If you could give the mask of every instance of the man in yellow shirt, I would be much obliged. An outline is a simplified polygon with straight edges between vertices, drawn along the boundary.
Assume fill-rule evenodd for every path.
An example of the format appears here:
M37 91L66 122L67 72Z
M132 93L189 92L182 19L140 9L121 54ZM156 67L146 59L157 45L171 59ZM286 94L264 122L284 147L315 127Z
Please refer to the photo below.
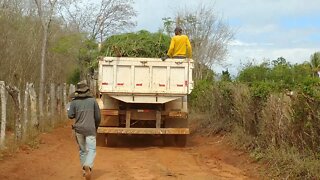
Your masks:
M167 53L167 56L171 58L180 58L178 59L191 58L192 56L192 48L189 39L186 35L182 35L182 30L180 27L176 27L174 31L175 32L175 36L171 38L171 41L169 49ZM161 59L164 60L166 59Z

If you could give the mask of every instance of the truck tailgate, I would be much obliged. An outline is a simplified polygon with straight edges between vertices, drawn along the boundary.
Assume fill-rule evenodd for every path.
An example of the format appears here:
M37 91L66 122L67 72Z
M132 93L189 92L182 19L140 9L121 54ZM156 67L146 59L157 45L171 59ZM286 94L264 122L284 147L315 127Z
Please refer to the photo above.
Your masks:
M189 59L168 59L165 61L161 61L161 59L151 58L129 58L105 57L99 61L99 89L101 93L117 94L146 95L150 95L161 94L165 96L178 95L186 95L190 93L193 88L192 74L193 64L193 60Z

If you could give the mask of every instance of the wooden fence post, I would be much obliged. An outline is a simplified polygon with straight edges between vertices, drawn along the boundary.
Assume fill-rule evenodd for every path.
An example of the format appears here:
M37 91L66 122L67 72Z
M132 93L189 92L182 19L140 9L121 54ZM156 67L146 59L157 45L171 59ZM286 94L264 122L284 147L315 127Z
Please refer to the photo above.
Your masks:
M5 139L6 123L6 96L5 85L4 81L0 81L0 89L1 105L1 121L0 138L0 147L2 150L5 146Z
M50 85L50 118L49 118L51 122L50 126L51 125L52 126L54 125L53 118L54 113L55 115L56 109L56 102L55 89L55 85L56 84L52 83Z
M90 79L89 84L90 82L89 87L91 92L94 97L96 97L96 84L95 86L96 80L94 79Z
M67 86L65 82L63 85L63 108L64 110L67 104L67 91L66 93L67 89L66 91Z
M28 108L29 102L28 104L29 94L29 83L26 83L24 94L24 99L23 106L24 106L23 110L24 110L23 114L23 118L22 133L22 139L24 142L27 136L26 135L28 134L26 134L28 127Z
M56 104L55 100L56 102L55 93L55 87L53 83L51 83L50 86L50 110L49 110L50 112L50 116L54 115L56 108Z
M39 128L39 123L37 115L37 97L36 92L34 88L34 84L33 83L29 83L28 89L30 98L30 112L31 124L32 128L37 127L35 128Z
M47 118L46 116L47 119L49 117L51 112L50 108L50 104L51 100L50 97L50 93L51 92L46 92L45 95L46 98L47 96L46 100L45 105L46 103L46 107L44 109L46 110L46 114ZM49 86L49 91L50 91L50 87Z
M75 92L75 85L71 84L70 83L69 90L69 95L68 93L69 96L73 93Z
M60 115L58 116L60 117L55 117L54 120L61 120L62 110L62 87L60 83L57 87L56 94L56 114Z
M22 126L20 112L21 114L21 100L20 91L17 87L8 85L6 88L8 92L12 98L14 102L15 110L15 139L16 141L20 141L22 136Z

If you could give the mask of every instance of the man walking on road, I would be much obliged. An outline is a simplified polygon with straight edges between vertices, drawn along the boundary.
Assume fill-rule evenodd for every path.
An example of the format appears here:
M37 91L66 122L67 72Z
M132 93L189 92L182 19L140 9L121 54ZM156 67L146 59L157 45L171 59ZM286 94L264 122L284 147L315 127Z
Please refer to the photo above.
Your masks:
M100 115L100 110L98 105L96 101L92 96L89 89L88 85L83 81L77 84L75 93L73 95L73 99L70 104L68 111L68 116L71 120L75 118L75 122L72 127L75 132L76 139L79 146L80 159L81 165L84 171L84 175L87 180L91 180L91 173L95 158L96 154L96 139L97 129L100 123L101 118Z
M174 31L175 32L175 36L171 38L171 41L169 49L167 53L167 56L171 58L179 58L183 59L187 57L187 58L191 58L192 56L192 48L189 39L186 35L182 35L182 30L180 27L176 27ZM166 59L161 59L164 60Z

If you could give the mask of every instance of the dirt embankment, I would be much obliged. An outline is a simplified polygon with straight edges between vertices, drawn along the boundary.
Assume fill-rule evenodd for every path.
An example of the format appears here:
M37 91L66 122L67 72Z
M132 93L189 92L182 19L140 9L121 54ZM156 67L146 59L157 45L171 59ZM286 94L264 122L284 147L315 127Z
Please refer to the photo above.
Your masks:
M113 179L117 180L135 179L139 180L160 179L217 179L259 179L257 175L257 166L250 161L246 154L234 150L229 146L225 144L222 137L207 138L195 136L191 136L187 147L183 148L169 147L165 147L158 143L158 139L153 137L142 138L140 137L126 137L122 138L123 142L121 146L116 148L102 147L97 147L97 155L93 172L92 179L99 180ZM71 132L70 126L66 126L57 129L50 133L42 134L41 137L39 148L34 150L26 148L20 150L17 154L0 161L0 179L7 180L56 180L83 179L78 157L78 149Z

